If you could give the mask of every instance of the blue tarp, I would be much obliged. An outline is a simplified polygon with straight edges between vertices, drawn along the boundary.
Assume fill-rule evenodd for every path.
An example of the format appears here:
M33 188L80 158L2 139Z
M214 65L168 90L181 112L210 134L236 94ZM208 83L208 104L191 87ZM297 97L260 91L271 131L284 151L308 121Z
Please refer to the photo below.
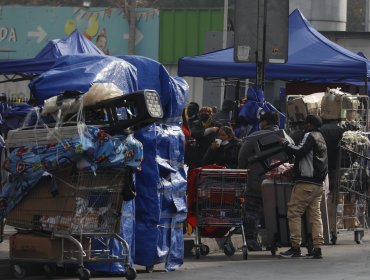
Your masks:
M184 245L182 224L185 220L187 215L186 196L187 183L186 176L183 166L184 153L183 152L185 139L180 127L177 125L170 125L156 124L143 129L135 133L135 138L142 142L144 149L144 160L142 163L142 171L137 174L137 196L135 200L136 210L135 241L135 263L144 266L152 266L156 264L164 262L166 270L170 271L176 269L183 263L184 251Z
M77 29L68 36L50 41L34 58L27 59L13 60L2 62L0 62L0 74L40 74L52 68L55 62L56 58L66 55L75 54L86 54L105 55L95 45L80 32Z
M184 249L182 223L186 218L186 190L187 186L186 175L183 167L184 149L184 136L179 126L181 114L188 96L188 86L183 78L170 76L165 67L156 61L142 56L119 56L137 68L138 86L139 90L146 89L153 89L159 92L167 125L157 123L136 132L135 137L144 144L144 160L142 164L142 171L136 174L137 184L137 196L135 200L136 213L135 230L135 263L144 266L150 266L164 262L166 270L170 271L175 269L181 265L183 261Z
M47 45L35 56L34 60L41 59L54 59L65 55L76 54L89 54L104 55L104 53L92 42L88 39L80 32L77 29L70 34L70 35L60 39L56 39L49 41Z
M31 94L36 98L38 104L42 104L45 99L58 95L67 90L77 90L83 92L87 92L92 83L113 83L125 93L133 92L137 90L137 83L136 68L129 63L121 59L110 56L81 54L77 55L65 55L57 59L53 68L48 71L43 73L29 84L31 90Z
M336 44L325 37L316 30L307 20L297 8L289 17L289 32L288 55L288 62L284 64L275 64L267 63L265 69L265 78L268 80L301 80L324 79L340 80L341 79L351 79L364 80L370 76L370 61ZM236 63L233 58L234 48L229 48L192 57L184 57L179 59L178 70L178 75L181 76L228 78L256 78L256 68L255 63Z

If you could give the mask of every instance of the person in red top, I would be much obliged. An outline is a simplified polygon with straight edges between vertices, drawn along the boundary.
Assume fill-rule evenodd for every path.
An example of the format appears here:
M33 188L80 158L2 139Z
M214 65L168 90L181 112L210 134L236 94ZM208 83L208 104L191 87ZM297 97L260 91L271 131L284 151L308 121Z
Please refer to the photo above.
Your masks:
M189 127L187 111L187 107L185 107L182 112L182 120L181 127L183 134L184 132L185 138L185 146L186 148L187 140L191 138L190 127Z

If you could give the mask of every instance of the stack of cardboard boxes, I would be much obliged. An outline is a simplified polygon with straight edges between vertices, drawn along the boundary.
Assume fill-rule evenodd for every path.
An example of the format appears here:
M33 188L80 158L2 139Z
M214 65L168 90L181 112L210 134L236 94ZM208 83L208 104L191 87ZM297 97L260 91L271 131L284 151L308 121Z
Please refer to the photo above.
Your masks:
M320 91L319 93L315 93L305 96L298 96L295 98L288 100L287 107L287 115L290 122L295 123L304 122L307 116L307 115L311 114L320 115L321 105L321 101L325 93Z
M357 109L360 107L360 102L358 101L357 96L342 92L338 89L329 89L325 92L319 92L304 96L292 96L295 97L287 101L287 112L288 120L292 123L298 123L304 121L308 114L320 115L323 120L346 120L350 121L358 119Z

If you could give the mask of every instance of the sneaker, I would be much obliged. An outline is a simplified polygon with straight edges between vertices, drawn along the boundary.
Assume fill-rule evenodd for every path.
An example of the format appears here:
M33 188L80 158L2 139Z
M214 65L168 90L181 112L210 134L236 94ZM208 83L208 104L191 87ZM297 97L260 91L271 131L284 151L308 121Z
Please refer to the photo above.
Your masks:
M292 247L290 249L284 252L282 252L281 251L280 256L287 258L296 257L300 257L302 256L300 248L296 248Z
M321 248L314 248L312 252L313 258L316 259L320 259L324 258L322 256Z
M248 239L247 242L248 250L251 251L262 251L262 247L257 240L252 239Z

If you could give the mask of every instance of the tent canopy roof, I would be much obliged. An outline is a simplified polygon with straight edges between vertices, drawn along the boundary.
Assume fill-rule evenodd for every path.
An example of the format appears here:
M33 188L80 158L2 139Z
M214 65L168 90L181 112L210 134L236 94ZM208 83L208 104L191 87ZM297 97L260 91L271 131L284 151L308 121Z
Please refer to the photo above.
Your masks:
M370 63L367 59L348 50L329 40L315 29L307 20L297 8L289 15L289 21L288 61L284 64L273 64L269 63L265 65L265 78L268 80L280 79L281 80L304 80L327 79L338 80L350 78L354 79L363 80L370 76ZM236 63L233 58L234 48L229 48L196 56L179 58L179 63L178 72L179 76L188 76L210 78L256 78L256 67L255 63Z
M33 77L46 71L52 68L57 58L66 55L82 54L105 55L96 46L79 31L77 29L70 34L70 35L60 39L51 40L47 44L34 58L15 60L0 62L0 74L11 75L9 74L14 74L26 77Z

